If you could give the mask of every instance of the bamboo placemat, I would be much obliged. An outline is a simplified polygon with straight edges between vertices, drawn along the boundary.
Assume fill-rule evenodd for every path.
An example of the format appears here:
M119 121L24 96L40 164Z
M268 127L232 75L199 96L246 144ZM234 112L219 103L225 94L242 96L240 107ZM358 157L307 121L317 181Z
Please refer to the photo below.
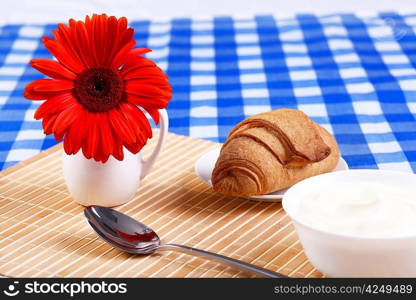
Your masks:
M124 253L107 245L98 238L84 219L82 206L75 203L67 191L61 171L62 146L58 145L30 159L0 173L0 274L13 277L246 277L250 275L221 265L188 255L169 252L147 256L136 256ZM215 252L277 271L293 277L315 277L322 276L307 260L289 218L283 211L280 203L257 202L244 199L218 195L196 177L193 167L196 160L203 152L219 146L215 143L169 133L167 143L151 173L144 179L134 199L130 202L117 208L153 228L164 241L188 245ZM155 137L143 151L144 157L150 152L159 132L155 131Z

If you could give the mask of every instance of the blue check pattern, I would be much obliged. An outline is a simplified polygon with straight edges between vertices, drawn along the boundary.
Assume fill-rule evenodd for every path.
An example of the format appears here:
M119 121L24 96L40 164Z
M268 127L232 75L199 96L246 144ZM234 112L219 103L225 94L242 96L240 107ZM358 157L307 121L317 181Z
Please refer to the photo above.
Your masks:
M377 168L416 172L416 14L400 15L393 12L364 17L348 14L318 16L310 14L299 15L289 18L276 18L270 14L248 18L230 17L218 17L210 19L175 19L168 21L135 21L130 24L135 28L138 44L154 49L148 56L153 59L168 73L175 94L168 108L171 132L223 143L231 128L249 115L285 107L298 108L329 130L338 141L342 154L351 168ZM56 144L52 136L43 136L41 123L33 119L33 114L39 103L25 100L22 95L24 85L43 76L27 66L31 58L51 58L40 41L41 36L50 34L55 25L5 25L0 28L0 170L8 167Z

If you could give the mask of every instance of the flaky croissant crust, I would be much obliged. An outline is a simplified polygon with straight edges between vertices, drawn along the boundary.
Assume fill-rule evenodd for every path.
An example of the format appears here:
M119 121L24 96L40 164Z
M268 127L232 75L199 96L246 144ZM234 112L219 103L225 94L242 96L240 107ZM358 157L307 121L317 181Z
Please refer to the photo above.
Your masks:
M252 116L241 122L231 131L221 150L219 158L213 171L211 179L215 190L225 195L242 196L247 196L267 193L290 186L300 180L321 173L327 172L333 169L338 161L339 155L337 144L331 135L324 129L315 123L305 114L299 110L287 109L281 109Z

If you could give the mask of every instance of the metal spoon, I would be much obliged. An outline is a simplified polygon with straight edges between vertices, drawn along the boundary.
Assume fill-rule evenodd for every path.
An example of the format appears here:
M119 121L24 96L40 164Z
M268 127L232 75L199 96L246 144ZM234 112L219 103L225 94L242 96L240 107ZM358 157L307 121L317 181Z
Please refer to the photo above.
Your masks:
M223 263L241 270L265 277L278 278L284 278L286 276L260 267L227 257L202 250L197 249L182 245L172 244L162 244L157 234L151 229L143 224L128 216L112 209L106 207L94 206L89 206L83 211L89 223L98 235L106 242L114 247L129 253L138 254L150 254L158 250L173 251L177 251L201 257Z

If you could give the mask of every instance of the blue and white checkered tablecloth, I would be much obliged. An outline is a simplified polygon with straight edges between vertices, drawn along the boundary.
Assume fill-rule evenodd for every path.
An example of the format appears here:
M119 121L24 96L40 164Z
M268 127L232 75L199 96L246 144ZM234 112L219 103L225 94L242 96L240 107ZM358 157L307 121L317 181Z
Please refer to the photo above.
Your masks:
M209 19L175 19L168 21L134 21L129 24L135 28L138 44L154 49L150 55L168 74L175 94L168 108L171 123L170 132L222 142L231 128L238 122L250 115L283 107L299 108L333 133L339 143L342 154L352 168L379 168L416 172L416 14L400 15L392 12L367 17L345 14L319 16L313 15L299 15L289 18L276 18L271 15L248 17L220 17ZM8 167L56 144L52 136L44 136L40 122L33 119L33 112L39 104L25 100L22 95L26 83L43 76L28 66L29 59L51 57L40 41L41 36L48 35L57 26L52 25L7 25L0 27L0 170Z

